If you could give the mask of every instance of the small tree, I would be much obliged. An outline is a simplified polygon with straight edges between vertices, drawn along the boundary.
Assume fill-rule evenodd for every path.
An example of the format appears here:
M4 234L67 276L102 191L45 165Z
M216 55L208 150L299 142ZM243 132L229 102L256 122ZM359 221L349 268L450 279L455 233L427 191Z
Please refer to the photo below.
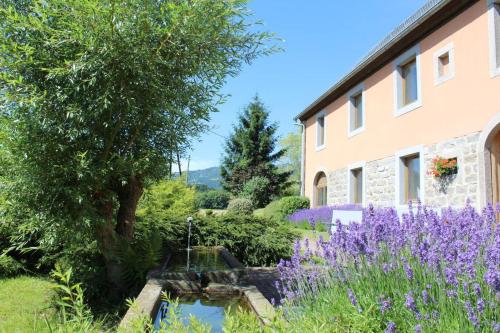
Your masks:
M129 242L133 239L137 205L146 185L168 175L169 167L189 146L193 137L201 132L223 96L219 92L228 76L236 75L243 64L272 51L264 45L271 35L256 31L249 22L244 0L198 0L188 1L166 0L37 0L27 1L2 0L0 7L0 108L8 123L9 150L15 158L12 175L16 182L11 192L27 207L36 207L39 218L64 220L50 227L68 230L90 229L95 235L110 272L116 272L118 263L115 251L117 237ZM116 274L110 274L110 278L116 280Z
M257 176L265 178L269 181L269 186L266 194L269 198L279 194L290 185L288 178L292 172L286 171L279 171L276 163L285 154L285 150L276 150L277 140L276 135L277 125L269 123L269 113L257 96L246 108L241 116L240 114L237 127L236 125L232 134L226 142L225 154L221 168L222 184L225 189L235 195L240 194L243 190L244 185L251 179Z
M291 176L290 178L292 185L287 192L296 195L300 194L301 172L301 146L302 142L301 133L300 131L298 132L292 132L288 134L280 140L280 147L285 150L285 154L281 160L280 169L291 172Z
M270 184L269 179L259 176L257 176L252 178L244 184L242 192L240 193L241 197L249 199L252 203L255 208L260 208L264 207L271 201L271 197L268 195L268 191Z

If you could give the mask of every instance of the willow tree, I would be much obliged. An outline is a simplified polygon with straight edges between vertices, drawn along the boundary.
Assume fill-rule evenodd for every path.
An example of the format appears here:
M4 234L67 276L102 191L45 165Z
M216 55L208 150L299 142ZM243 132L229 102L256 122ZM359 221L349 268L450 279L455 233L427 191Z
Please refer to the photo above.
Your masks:
M117 237L129 241L133 238L136 207L146 185L167 175L172 156L190 144L192 138L202 131L223 97L219 92L228 77L236 75L244 64L274 50L267 44L272 35L255 29L244 0L41 0L23 1L1 0L0 9L0 93L2 112L9 122L9 149L16 159L13 171L17 180L12 192L42 216L65 222L60 228L92 228L110 269L115 267L114 247Z

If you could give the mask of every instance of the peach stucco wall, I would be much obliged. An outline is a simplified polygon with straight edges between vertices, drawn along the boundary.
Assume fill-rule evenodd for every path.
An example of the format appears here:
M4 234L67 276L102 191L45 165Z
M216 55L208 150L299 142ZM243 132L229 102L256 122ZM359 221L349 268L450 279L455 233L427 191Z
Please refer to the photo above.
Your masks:
M364 81L365 93L365 130L359 134L349 138L347 133L348 117L347 96L339 98L323 110L326 114L326 148L316 152L316 129L314 116L306 120L305 149L305 195L312 197L314 177L318 171L332 171L360 161L367 162L394 155L396 151L418 145L427 145L479 131L500 111L500 76L491 77L490 72L488 15L486 0L477 3L420 42L420 69L422 93L422 106L398 117L394 117L394 83L392 62ZM455 62L455 77L437 86L434 83L433 53L453 42Z

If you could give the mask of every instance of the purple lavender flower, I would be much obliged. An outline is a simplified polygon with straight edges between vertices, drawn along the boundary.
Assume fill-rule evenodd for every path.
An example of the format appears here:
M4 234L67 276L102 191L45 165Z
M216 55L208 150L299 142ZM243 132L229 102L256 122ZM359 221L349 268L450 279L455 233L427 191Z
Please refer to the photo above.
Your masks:
M421 333L422 331L422 326L419 324L418 324L413 328L415 329L415 333Z
M410 291L409 292L405 294L405 306L410 310L416 313L418 312L416 307L416 303L414 297L413 298L413 293L414 292Z
M388 322L387 325L387 327L385 331L383 332L386 333L395 333L396 331L396 324L393 322Z
M479 313L483 313L483 312L485 308L485 304L483 299L481 298L480 297L477 301L477 309Z
M322 240L318 243L314 252L302 249L297 241L292 259L278 263L280 278L277 287L284 298L295 301L333 284L346 284L351 285L373 269L379 269L385 273L402 274L414 285L419 282L416 278L416 272L423 274L425 280L433 281L422 290L420 295L410 292L404 295L398 294L390 295L394 297L405 297L405 307L415 313L416 318L425 318L429 321L437 321L440 314L430 306L435 302L432 295L444 293L453 300L444 301L465 304L466 299L475 300L473 304L467 303L466 308L469 318L474 325L481 320L489 320L485 327L493 327L492 318L479 314L488 312L500 303L500 228L496 227L496 211L491 205L485 208L480 215L468 202L463 209L443 209L439 213L420 204L401 218L393 208L375 208L371 206L363 211L362 222L344 225L337 221L328 240ZM333 206L321 209L307 210L290 216L289 220L306 221L311 223L330 222ZM387 311L396 304L383 295L378 301L381 313ZM361 310L356 297L357 290L347 289L348 297L352 304ZM418 305L422 307L422 315L417 311L417 296L421 300ZM313 255L321 259L317 261L312 260ZM411 263L405 259L412 255Z
M474 310L471 305L469 301L465 301L465 306L469 320L470 320L474 327L478 327L479 323L479 322L478 318L474 312Z
M481 293L481 288L479 284L480 283L474 283L473 286L474 291L476 294L476 296L479 296Z
M424 289L422 292L422 301L424 305L427 305L429 302L429 295L427 289Z
M409 265L406 259L404 258L401 260L403 261L403 265L406 275L408 279L409 280L413 280L414 274L413 270Z
M355 295L349 287L348 290L348 296L350 301L353 306L357 306L358 304L357 300Z
M381 313L385 313L387 311L391 308L392 302L390 298L385 299L383 298L382 297L380 304L380 309Z

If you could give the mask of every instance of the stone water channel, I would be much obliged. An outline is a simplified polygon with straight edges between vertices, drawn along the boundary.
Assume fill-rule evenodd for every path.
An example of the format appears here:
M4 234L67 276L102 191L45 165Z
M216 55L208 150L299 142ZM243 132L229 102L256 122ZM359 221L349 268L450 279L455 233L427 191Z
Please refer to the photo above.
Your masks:
M162 319L161 314L167 312L168 303L162 301L162 293L166 292L174 298L179 298L179 310L187 315L192 314L202 322L211 324L214 332L219 332L224 318L224 311L230 307L234 309L240 306L255 313L264 324L268 323L275 315L274 307L270 304L272 299L279 303L280 296L275 287L275 282L278 278L278 273L275 268L255 267L244 267L225 247L193 247L192 251L181 251L168 256L161 267L149 273L147 282L136 300L136 307L129 309L120 323L120 327L126 329L137 316L149 315L157 327Z

